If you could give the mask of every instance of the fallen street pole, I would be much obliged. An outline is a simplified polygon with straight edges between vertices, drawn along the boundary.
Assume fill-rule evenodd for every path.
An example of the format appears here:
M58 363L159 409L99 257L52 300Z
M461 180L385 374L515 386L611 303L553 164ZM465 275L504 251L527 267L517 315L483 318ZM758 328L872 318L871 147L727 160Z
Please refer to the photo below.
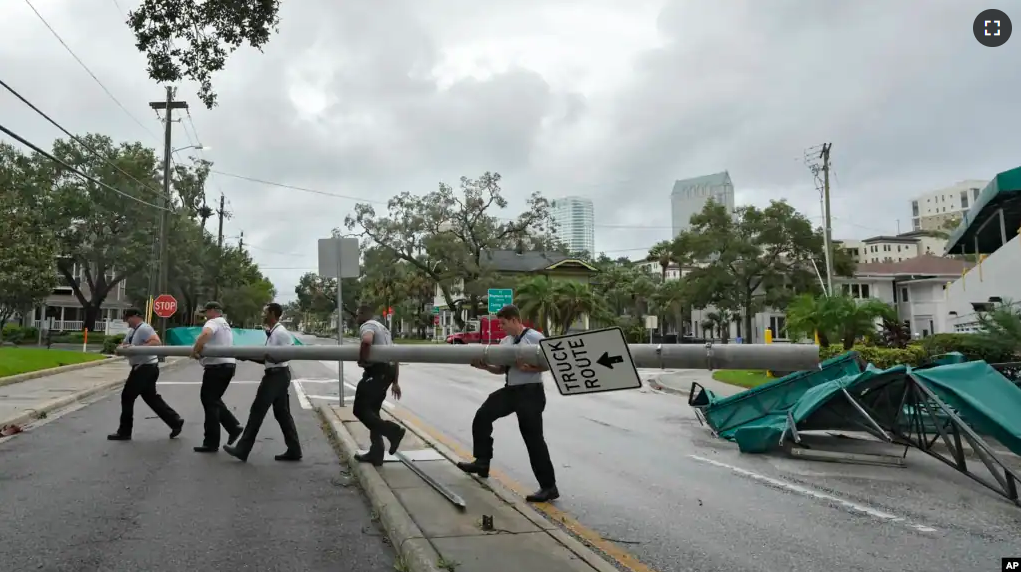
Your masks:
M813 344L736 344L714 345L679 344L629 344L628 348L635 367L659 369L671 368L684 369L728 369L794 371L817 369L819 365L819 347ZM549 367L538 345L501 346L497 345L395 345L391 346L373 346L369 354L369 362L436 363L443 364L468 364L480 360L489 365L512 365L519 361L533 365ZM359 346L324 346L289 346L271 347L259 346L205 347L201 355L205 357L224 357L264 359L268 357L276 361L307 360L338 361L358 361ZM190 356L192 349L188 346L133 346L117 349L117 355Z

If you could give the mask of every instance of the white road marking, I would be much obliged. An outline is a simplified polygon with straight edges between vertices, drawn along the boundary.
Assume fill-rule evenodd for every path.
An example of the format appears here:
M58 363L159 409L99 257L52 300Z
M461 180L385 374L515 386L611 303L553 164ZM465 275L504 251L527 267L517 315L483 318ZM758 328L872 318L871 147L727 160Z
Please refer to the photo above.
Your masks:
M807 496L837 504L850 511L860 513L882 520L899 523L917 531L930 533L937 532L937 529L924 525L911 522L904 518L833 496L828 494L791 483L765 476L754 472L717 461L695 455L688 455L694 460L730 470L738 474L776 487Z
M299 401L300 406L304 409L308 410L312 409L312 405L310 401L306 395L302 386L301 382L297 380L292 380L292 384L295 388L295 392Z

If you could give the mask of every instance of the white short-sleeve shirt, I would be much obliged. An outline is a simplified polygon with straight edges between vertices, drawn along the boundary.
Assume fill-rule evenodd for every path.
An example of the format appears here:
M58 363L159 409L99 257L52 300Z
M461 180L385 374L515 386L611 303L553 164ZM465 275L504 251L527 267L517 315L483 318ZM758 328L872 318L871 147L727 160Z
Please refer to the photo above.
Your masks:
M266 344L268 346L290 346L294 345L294 340L292 334L280 323L272 327L269 333ZM266 369L279 368L284 368L289 366L289 361L274 363L268 361L264 364Z
M231 327L223 317L218 317L207 321L202 328L211 331L211 335L206 345L211 347L228 346L233 346L233 335ZM202 357L200 365L205 366L225 364L235 364L237 359L230 357Z

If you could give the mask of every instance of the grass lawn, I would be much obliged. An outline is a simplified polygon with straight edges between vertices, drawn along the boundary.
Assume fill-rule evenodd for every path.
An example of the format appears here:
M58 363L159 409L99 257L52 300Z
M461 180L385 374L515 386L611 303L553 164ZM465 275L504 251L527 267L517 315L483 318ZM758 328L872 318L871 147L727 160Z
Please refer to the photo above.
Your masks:
M13 375L73 364L104 359L106 357L100 354L51 349L52 350L16 347L1 347L0 352L0 378Z
M767 382L772 381L772 378L767 378L765 370L718 370L713 372L712 376L715 380L737 386L748 388L756 387Z

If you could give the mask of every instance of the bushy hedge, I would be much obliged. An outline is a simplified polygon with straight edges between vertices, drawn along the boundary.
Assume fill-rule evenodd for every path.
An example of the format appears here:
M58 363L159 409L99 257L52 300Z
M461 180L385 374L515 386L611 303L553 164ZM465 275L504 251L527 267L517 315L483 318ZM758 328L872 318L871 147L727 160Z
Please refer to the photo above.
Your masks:
M881 369L885 369L900 364L915 366L923 364L929 356L921 345L913 344L904 349L886 348L872 346L856 345L853 350L859 352L864 360ZM846 352L841 345L832 345L820 349L820 357L825 360L842 354Z
M119 334L112 336L104 336L103 343L102 353L110 355L114 354L117 346L123 342L125 338L125 334Z
M948 333L935 335L925 338L921 343L913 343L904 349L899 349L860 345L856 345L853 349L859 352L865 360L882 369L900 364L918 366L923 364L932 357L952 352L960 352L969 360L983 360L989 363L1000 363L1020 360L1008 345L980 334L962 334ZM832 345L820 349L820 357L825 360L845 353L841 345Z
M987 335L973 334L943 333L931 336L925 339L922 344L930 356L938 355L956 351L961 353L969 360L983 360L989 363L999 363L1015 361L1018 359L1013 348L1006 342Z
M17 324L9 323L4 325L2 333L2 341L17 344L35 343L38 339L38 329L31 327L24 327Z

